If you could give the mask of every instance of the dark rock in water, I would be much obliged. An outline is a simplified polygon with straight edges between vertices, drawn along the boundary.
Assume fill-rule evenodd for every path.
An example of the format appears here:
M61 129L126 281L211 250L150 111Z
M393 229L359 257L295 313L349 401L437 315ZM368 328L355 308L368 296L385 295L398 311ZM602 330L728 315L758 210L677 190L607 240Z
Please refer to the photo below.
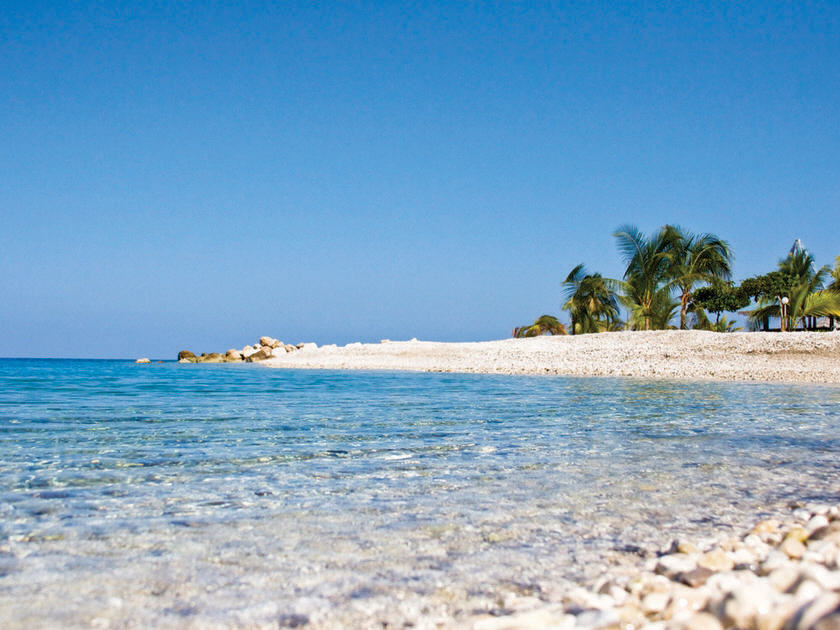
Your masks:
M182 360L195 359L196 355L190 351L187 350L183 350L178 353L178 361Z
M199 361L205 363L221 363L226 361L225 356L219 353L210 353L208 354L204 354L200 357Z

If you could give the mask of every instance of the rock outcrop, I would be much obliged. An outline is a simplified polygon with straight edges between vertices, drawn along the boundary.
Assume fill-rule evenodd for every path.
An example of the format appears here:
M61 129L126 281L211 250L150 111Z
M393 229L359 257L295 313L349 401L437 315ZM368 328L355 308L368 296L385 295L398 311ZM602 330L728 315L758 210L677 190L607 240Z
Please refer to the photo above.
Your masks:
M197 355L190 351L184 349L178 353L178 362L183 363L221 363L244 362L258 362L302 349L314 350L318 346L313 343L300 343L295 345L287 344L275 338L268 336L262 336L256 344L244 346L240 351L232 347L223 354L214 352Z

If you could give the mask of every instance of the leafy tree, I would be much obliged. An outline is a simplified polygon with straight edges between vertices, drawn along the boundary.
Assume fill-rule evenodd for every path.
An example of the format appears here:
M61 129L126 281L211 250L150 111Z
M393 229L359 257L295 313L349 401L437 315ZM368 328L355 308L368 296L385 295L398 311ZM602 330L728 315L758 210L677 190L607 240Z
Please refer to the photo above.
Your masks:
M527 337L534 337L546 334L555 335L567 335L566 327L555 317L548 315L543 315L537 319L534 323L529 326L518 327L514 329L513 336L518 338Z
M663 323L662 318L667 312L672 312L670 296L671 290L668 283L670 279L669 241L665 228L649 238L643 235L635 226L623 225L614 234L627 266L622 280L616 282L623 294L620 300L631 310L631 316L628 322L632 327L647 330L658 327L663 328L667 326L667 320Z
M590 333L613 329L619 322L619 310L616 295L612 288L614 281L603 278L599 273L589 274L582 263L573 268L564 281L564 292L566 300L562 308L569 311L571 320L571 334L578 334Z
M730 266L731 252L728 244L713 234L694 234L677 226L665 225L662 234L667 244L668 269L672 285L678 290L680 301L680 329L687 329L687 314L694 287L699 283L710 282L716 279L729 279L731 272Z
M750 298L741 287L735 287L733 282L714 279L711 285L697 289L693 295L692 306L696 309L712 312L716 314L716 322L720 321L721 312L734 312L749 305Z

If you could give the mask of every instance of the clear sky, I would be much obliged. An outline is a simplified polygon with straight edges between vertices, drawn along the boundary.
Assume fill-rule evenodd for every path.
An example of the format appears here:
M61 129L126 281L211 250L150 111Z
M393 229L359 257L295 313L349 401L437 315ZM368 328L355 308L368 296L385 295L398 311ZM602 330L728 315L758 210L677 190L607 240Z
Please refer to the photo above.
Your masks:
M288 342L340 343L405 338L469 340L502 338L544 313L559 314L562 280L577 262L614 278L623 270L611 233L624 222L649 232L666 222L718 234L734 247L736 280L772 269L798 236L822 265L840 255L840 2L369 3L3 2L0 22L0 356L171 358L183 347L198 352L240 347L266 333Z

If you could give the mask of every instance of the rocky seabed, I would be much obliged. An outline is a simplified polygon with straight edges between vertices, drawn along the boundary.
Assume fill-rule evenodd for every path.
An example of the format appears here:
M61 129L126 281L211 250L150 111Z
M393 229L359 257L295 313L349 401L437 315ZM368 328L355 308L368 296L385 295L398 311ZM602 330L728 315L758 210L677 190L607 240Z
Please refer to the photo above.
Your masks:
M758 522L745 536L704 544L676 540L656 557L648 559L643 568L614 569L589 587L573 587L563 594L561 602L547 604L538 598L511 593L500 602L499 614L475 616L456 627L476 630L555 629L648 629L715 630L734 628L748 630L840 630L840 506L810 504L795 509L787 523L775 519Z

